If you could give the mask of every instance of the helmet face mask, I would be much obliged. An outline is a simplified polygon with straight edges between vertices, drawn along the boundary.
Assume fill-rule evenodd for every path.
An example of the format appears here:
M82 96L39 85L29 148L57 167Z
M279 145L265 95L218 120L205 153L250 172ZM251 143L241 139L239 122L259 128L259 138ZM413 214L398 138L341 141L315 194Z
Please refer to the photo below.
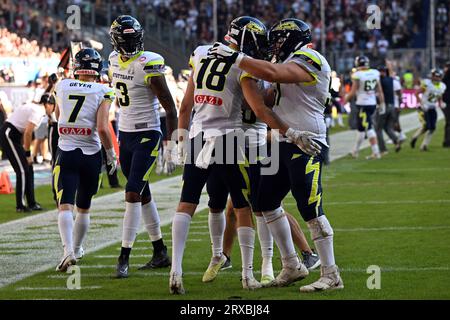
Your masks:
M443 71L440 69L432 69L431 72L431 77L433 81L437 82L442 80L443 76Z
M267 36L267 30L265 26L262 22L255 18L247 16L235 18L231 23L224 40L235 45L239 48L240 51L254 58L265 59L267 55L267 49L268 45Z
M276 62L284 62L289 56L302 47L312 42L311 31L309 26L301 20L292 18L290 19L283 19L272 27L269 32L269 57Z
M99 53L95 49L89 48L84 48L79 51L75 56L74 63L74 76L77 77L81 75L100 76L100 73L103 68L103 62L101 57Z
M112 24L110 30L110 35L111 43L115 51L119 52L122 56L130 57L135 55L144 49L144 31L139 22L135 18L126 15L122 15L117 18Z

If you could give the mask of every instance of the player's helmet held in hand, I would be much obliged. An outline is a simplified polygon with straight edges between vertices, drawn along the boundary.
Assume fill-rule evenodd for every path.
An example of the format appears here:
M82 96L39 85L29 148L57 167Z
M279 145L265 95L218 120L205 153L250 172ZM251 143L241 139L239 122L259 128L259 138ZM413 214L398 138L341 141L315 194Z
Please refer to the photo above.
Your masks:
M116 51L125 56L130 57L137 54L144 49L144 31L141 25L138 20L131 16L127 15L121 15L115 19L110 28L110 35L111 43L115 51Z
M93 48L84 48L79 51L75 56L74 69L74 76L85 75L90 75L99 76L101 71L103 67L103 63L101 55Z
M268 46L267 29L261 21L255 18L248 16L243 16L235 19L231 22L227 33L224 39L228 42L237 45L240 51L254 58L266 59Z
M357 56L355 59L355 60L354 64L356 68L361 67L369 67L370 65L370 61L368 57L366 56Z
M269 32L269 45L270 47L269 52L271 57L274 57L277 62L283 62L293 53L312 41L310 26L301 20L293 18L288 19L283 19L272 27Z

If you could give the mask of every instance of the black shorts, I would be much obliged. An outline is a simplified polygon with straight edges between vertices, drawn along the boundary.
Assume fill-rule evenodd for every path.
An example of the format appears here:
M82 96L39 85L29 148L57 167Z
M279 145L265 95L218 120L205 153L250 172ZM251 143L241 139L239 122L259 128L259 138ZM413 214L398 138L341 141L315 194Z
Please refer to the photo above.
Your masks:
M376 105L371 105L366 106L356 105L356 107L358 111L358 120L357 127L358 131L363 132L367 131L368 130L373 129L373 122L372 118L374 113L376 109Z
M215 209L224 209L226 205L228 194L230 194L234 208L240 209L249 206L249 197L250 183L248 174L246 168L247 164L244 159L245 152L244 147L244 143L240 143L233 134L225 135L217 138L215 145L216 147L213 152L213 157L223 154L222 163L211 163L206 170L196 166L195 162L201 149L204 144L203 138L203 134L199 134L189 141L187 160L184 167L182 192L180 201L189 203L198 204L199 202L202 190L210 177L212 182L207 186L207 190L209 197L209 207ZM230 158L226 163L227 153ZM227 145L233 148L227 150ZM229 153L234 153L233 157ZM221 150L217 149L221 146Z
M295 144L284 142L280 142L279 147L279 168L276 174L272 175L261 175L258 196L258 206L261 211L271 211L280 207L282 201L290 191L295 199L297 204L297 208L305 221L309 221L324 214L322 206L322 196L321 173L324 152L326 147L322 146L322 154L314 157L303 153Z
M120 131L119 137L120 157L120 162L123 173L127 179L125 191L137 193L144 197L150 197L150 191L148 183L149 178L155 164L156 164L155 159L157 158L159 151L158 151L161 139L161 132L154 130L149 131L135 132L126 132Z
M102 160L101 151L91 155L86 155L78 148L72 151L63 151L58 148L55 165L53 171L53 183L59 204L69 204L74 205L76 200L76 207L83 209L89 209L91 204L92 197L97 193L99 186L101 172Z
M249 181L249 186L248 199L251 205L253 212L260 212L257 200L258 196L261 173L261 159L267 157L267 150L265 145L260 147L250 148L247 147L245 151L246 159L248 163L245 167ZM207 184L207 191L210 196L208 206L215 209L223 209L226 205L229 192L223 180L216 176L214 172L208 177Z
M419 119L422 124L423 128L423 130L427 130L434 131L436 128L437 118L437 114L436 109L430 109L426 111L420 110L419 111Z

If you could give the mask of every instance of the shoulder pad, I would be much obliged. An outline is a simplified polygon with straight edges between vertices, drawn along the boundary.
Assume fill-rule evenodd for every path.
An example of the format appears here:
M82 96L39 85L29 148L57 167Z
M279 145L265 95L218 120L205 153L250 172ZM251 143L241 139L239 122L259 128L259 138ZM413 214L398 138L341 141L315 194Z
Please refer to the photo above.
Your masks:
M308 48L302 48L294 53L293 56L299 58L305 62L311 65L318 70L321 71L322 67L322 62L320 58L317 54L316 51Z

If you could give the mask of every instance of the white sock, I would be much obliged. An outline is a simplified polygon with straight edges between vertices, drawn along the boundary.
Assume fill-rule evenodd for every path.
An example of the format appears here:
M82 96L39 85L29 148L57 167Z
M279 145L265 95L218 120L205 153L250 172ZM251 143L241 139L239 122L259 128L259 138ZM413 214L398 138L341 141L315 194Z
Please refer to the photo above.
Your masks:
M146 229L149 235L151 242L156 241L162 238L162 235L160 225L160 217L158 213L157 206L153 200L148 203L142 206L142 216L144 223Z
M253 255L254 249L255 231L250 227L238 227L237 232L241 251L242 267L242 278L249 278L253 277Z
M191 221L191 216L187 213L177 212L174 217L172 223L172 260L171 273L177 273L178 275L182 275L182 262L183 256L188 234Z
M412 139L416 139L418 138L424 133L423 128L419 128L414 134L412 138Z
M64 247L64 255L66 255L70 253L73 253L73 216L72 211L66 210L62 211L60 211L58 215L58 226L61 239L62 242Z
M425 137L422 143L421 148L422 148L429 145L431 141L433 134L433 132L431 132L428 130L425 135Z
M258 236L261 248L262 262L262 266L261 271L262 275L269 275L273 276L273 268L272 264L273 250L273 238L271 233L267 225L263 216L256 216Z
M223 239L225 228L226 223L225 216L223 212L216 213L209 212L208 221L210 235L212 246L212 251L213 257L218 257L222 255L223 249Z
M299 263L299 260L295 250L290 227L287 217L283 213L283 209L281 207L271 212L264 212L265 218L267 222L267 216L274 215L274 212L278 212L277 215L282 214L282 216L273 221L269 221L267 225L280 251L281 258L286 264L286 266L293 267L297 267Z
M88 213L77 213L75 220L74 233L74 249L75 251L79 250L83 243L88 231L90 224L90 214Z
M122 245L122 247L127 248L132 248L137 234L140 222L141 210L141 203L139 202L131 203L126 201L126 207L123 222Z
M363 142L365 137L365 134L366 133L357 131L357 138L356 143L354 148L354 152L357 153L358 153Z
M378 144L373 144L371 145L372 153L372 154L377 155L380 153Z

